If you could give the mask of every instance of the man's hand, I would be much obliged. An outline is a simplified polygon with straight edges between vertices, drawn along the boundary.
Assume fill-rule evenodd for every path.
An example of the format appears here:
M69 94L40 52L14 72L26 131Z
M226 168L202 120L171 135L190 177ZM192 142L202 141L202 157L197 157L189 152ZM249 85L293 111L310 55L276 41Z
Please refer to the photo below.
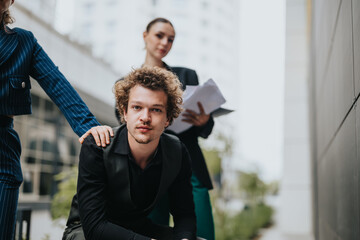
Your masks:
M82 144L84 140L87 136L91 134L94 138L97 145L99 146L106 147L106 145L110 143L110 136L112 137L114 136L112 128L108 126L104 125L103 126L99 126L93 127L89 130L83 135L79 138L79 142Z
M205 125L208 121L210 117L210 114L205 114L204 108L200 102L198 102L198 105L200 113L198 114L195 112L191 110L187 109L186 110L182 115L185 118L181 120L188 123L189 123L195 126L201 126Z

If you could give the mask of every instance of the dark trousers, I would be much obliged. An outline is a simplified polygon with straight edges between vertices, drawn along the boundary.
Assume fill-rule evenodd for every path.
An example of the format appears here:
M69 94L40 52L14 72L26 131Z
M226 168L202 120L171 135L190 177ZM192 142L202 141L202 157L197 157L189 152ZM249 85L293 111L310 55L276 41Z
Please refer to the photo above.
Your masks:
M16 214L19 192L19 188L22 182L22 175L20 163L21 146L18 135L13 128L13 119L5 116L0 116L0 239L13 239L14 235L16 218Z
M193 195L195 207L195 211L197 222L197 236L203 238L207 240L215 240L215 231L211 204L208 189L204 187L194 174L193 174L191 178L191 182L193 187ZM169 206L168 197L167 195L159 201L153 210L148 216L154 223L165 225L169 225Z

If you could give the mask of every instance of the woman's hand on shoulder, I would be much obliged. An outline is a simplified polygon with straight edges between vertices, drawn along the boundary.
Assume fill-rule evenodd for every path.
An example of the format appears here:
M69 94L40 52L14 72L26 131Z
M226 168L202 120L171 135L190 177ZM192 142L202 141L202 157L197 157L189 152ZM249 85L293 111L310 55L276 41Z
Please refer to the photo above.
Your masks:
M105 125L93 127L90 129L78 139L81 144L84 142L85 138L91 134L94 138L95 141L98 147L99 146L106 147L106 145L110 143L110 136L113 137L114 135L112 128L108 126Z

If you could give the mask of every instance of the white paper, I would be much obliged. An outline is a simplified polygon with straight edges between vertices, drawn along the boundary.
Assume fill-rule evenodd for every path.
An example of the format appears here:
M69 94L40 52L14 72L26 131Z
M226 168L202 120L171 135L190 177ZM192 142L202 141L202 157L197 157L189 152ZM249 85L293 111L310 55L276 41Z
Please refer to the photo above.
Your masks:
M217 109L226 102L226 101L215 82L211 78L203 84L196 86L187 86L183 96L183 106L184 110L187 109L193 110L195 112L200 113L197 102L201 102L203 106L205 113L208 114ZM188 123L181 121L183 118L181 113L178 118L173 121L172 125L167 128L175 132L175 133L179 133L184 131L191 127L192 125Z

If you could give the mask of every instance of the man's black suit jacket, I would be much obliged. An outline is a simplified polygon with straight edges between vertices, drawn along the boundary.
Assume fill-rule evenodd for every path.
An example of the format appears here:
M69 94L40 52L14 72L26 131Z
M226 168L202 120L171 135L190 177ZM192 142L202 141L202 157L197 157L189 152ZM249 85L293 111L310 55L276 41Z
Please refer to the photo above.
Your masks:
M131 195L129 169L129 148L127 142L127 129L125 125L117 130L111 144L104 150L96 145L92 137L86 138L81 149L77 193L74 197L67 225L71 228L75 224L81 222L86 239L136 239L147 240L151 238L162 239L168 239L168 234L174 235L170 239L195 239L196 227L196 220L192 192L192 187L190 181L191 173L189 155L184 145L177 138L163 133L160 138L160 150L162 166L159 188L155 198L149 206L144 208L135 205ZM167 192L170 202L170 211L174 218L174 227L173 232L168 226L162 226L152 223L147 217L157 203Z

